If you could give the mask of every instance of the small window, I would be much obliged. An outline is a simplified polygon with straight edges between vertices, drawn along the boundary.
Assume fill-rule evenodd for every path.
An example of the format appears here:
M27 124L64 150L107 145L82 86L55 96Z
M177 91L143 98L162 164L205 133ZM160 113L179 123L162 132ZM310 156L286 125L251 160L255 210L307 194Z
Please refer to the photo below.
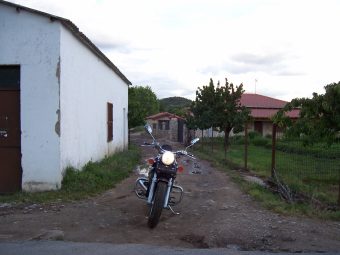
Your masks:
M12 65L1 65L0 68L0 90L19 90L20 88L20 66Z
M159 120L158 122L159 130L167 130L171 129L169 127L169 122L171 121L167 120Z
M169 130L170 129L169 126L169 121L165 121L165 130Z
M162 123L163 122L159 120L158 123L158 129L161 130L163 129Z
M109 142L113 140L113 104L108 102L107 105L107 141Z
M157 124L155 123L153 123L153 130L156 130L157 128Z

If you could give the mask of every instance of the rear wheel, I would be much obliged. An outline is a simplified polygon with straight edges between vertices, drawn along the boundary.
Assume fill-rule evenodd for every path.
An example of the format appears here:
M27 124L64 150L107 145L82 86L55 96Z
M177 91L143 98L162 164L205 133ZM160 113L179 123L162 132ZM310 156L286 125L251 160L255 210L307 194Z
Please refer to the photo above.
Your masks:
M165 196L167 188L167 184L164 182L158 182L157 187L155 193L153 204L151 206L149 211L148 224L149 227L152 228L156 227L159 221L162 211L164 203Z

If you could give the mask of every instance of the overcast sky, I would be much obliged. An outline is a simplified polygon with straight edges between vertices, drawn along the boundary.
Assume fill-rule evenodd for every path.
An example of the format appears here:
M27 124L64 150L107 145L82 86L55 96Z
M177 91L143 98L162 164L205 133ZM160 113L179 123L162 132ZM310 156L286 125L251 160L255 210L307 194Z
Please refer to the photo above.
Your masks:
M310 97L313 92L324 93L323 87L330 83L340 81L340 0L322 0L318 1L308 0L157 0L81 0L9 0L9 1L69 19L98 46L134 85L149 85L159 98L174 96L182 96L194 100L197 87L208 84L210 78L224 83L225 78L237 85L243 82L246 92L254 94L256 85L256 93L287 100L297 97Z

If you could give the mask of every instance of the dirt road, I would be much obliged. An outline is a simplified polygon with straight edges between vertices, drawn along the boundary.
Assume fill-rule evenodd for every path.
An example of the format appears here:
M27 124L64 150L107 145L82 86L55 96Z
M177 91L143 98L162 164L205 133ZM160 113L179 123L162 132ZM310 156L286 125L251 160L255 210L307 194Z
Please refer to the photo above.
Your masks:
M164 211L159 224L156 229L151 230L147 228L146 207L144 201L138 199L133 192L134 183L137 173L120 183L116 188L96 197L80 201L65 203L60 202L43 205L27 205L20 207L0 205L0 241L38 239L60 239L79 242L104 242L120 244L127 243L161 245L176 247L198 248L219 247L233 247L245 250L297 251L340 251L340 222L325 221L312 219L282 216L263 209L247 195L242 192L230 179L226 174L218 171L205 161L199 159L200 173L192 174L192 162L185 160L186 171L178 176L177 181L185 189L185 196L181 204L174 208L182 214L175 216L169 211ZM153 155L154 151L150 148L143 148L143 158ZM144 138L134 135L133 140L139 144Z

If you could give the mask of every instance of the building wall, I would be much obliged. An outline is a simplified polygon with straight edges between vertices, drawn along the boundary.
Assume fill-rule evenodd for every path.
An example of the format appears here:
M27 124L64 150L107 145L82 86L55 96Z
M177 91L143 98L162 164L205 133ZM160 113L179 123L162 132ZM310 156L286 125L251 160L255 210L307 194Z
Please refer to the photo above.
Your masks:
M128 125L127 121L128 103L128 85L105 64L86 47L66 28L61 27L60 76L60 82L61 86L60 95L60 124L61 140L60 144L61 156L61 169L63 170L69 166L80 168L90 161L97 161L119 150L122 150L127 147L128 139ZM113 103L113 141L107 143L107 102Z
M264 120L262 122L262 135L264 136L273 134L272 133L272 129L273 123L271 121L267 120L268 121ZM254 122L250 122L249 124L248 122L248 132L253 131L255 131ZM241 133L239 133L244 135L244 132Z
M59 137L56 131L56 124L58 120L59 100L59 86L57 74L59 63L59 38L60 26L58 22L52 22L48 18L32 14L22 10L18 12L13 8L1 4L0 13L0 64L3 65L13 64L20 65L21 79L20 77L21 93L20 105L21 117L21 145L22 161L21 161L23 173L22 178L22 186L23 190L31 191L45 189L55 189L60 187L61 177L59 161Z
M147 120L148 124L153 128L153 135L157 138L169 139L169 140L178 142L178 122L176 118L170 119L168 117L164 117L156 120L150 120L152 119ZM169 128L170 129L166 130L164 125L162 130L159 127L159 121L169 121Z

